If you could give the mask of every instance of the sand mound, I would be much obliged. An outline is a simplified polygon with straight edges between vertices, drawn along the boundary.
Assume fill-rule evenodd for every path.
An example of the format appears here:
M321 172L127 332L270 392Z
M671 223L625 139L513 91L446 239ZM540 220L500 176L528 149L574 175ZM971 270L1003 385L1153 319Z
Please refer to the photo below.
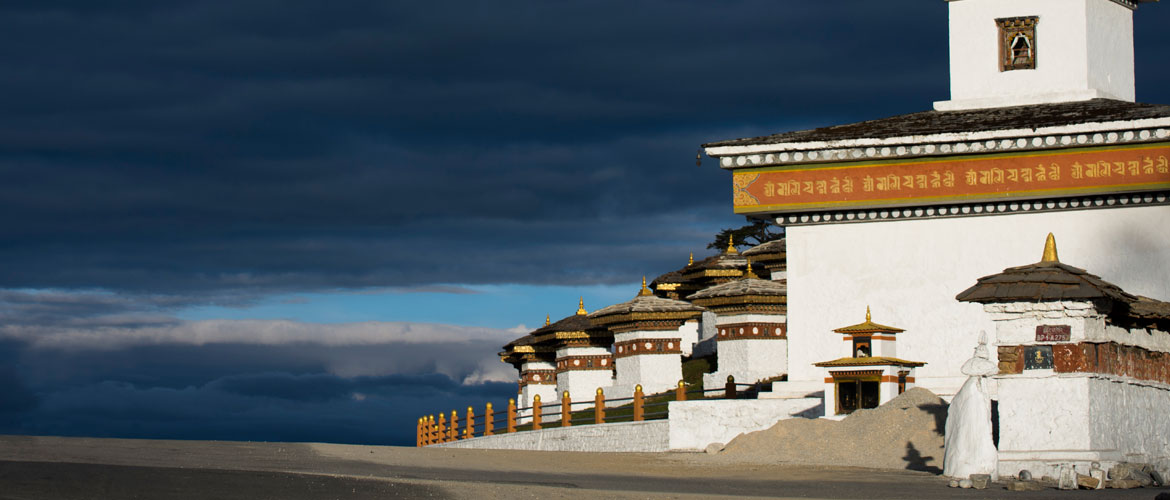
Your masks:
M840 421L796 418L781 421L769 429L738 436L719 455L731 460L761 463L787 463L907 469L941 472L943 457L943 431L945 427L947 404L926 388L912 388L879 408L857 411Z

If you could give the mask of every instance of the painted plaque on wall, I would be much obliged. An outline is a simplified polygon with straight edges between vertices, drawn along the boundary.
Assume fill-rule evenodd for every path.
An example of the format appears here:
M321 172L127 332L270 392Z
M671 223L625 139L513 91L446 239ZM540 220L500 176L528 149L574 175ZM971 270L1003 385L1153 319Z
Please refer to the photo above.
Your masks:
M1039 342L1068 342L1071 338L1071 327L1068 325L1038 325L1036 328L1035 340Z
M883 207L946 202L967 202L1154 190L1170 188L1170 143L1003 154L991 154L867 162L834 163L785 167L762 167L736 170L733 175L735 213L780 213L822 209Z
M1025 370L1046 369L1053 369L1054 367L1052 346L1048 345L1041 345L1039 346L1028 346L1025 350Z

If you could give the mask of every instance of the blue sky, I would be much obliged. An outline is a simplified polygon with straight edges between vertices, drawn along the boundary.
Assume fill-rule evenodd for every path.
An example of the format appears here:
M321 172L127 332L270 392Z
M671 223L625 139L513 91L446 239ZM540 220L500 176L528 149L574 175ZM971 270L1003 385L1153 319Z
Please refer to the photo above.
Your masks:
M376 321L397 321L423 323L438 323L506 329L522 325L535 329L542 325L547 313L553 322L576 312L579 299L583 298L587 310L591 311L633 298L640 287L640 280L636 283L605 285L559 286L517 285L472 285L466 286L438 284L427 289L397 289L356 292L339 290L331 293L304 293L267 296L257 303L241 307L213 306L194 307L177 312L176 317L187 320L228 319L281 319L318 323L338 323Z

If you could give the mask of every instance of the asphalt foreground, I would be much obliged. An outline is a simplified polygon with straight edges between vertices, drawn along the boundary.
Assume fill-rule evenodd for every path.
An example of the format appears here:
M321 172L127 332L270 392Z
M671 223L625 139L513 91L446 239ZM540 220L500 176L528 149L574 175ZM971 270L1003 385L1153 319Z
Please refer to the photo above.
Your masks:
M581 453L432 449L322 444L137 440L12 436L0 436L0 499L345 499L439 498L466 499L497 498L697 498L742 497L848 499L955 498L1043 498L1152 499L1164 489L1077 491L1008 492L999 484L987 490L949 489L943 477L916 471L764 464L729 461L725 456L701 454Z

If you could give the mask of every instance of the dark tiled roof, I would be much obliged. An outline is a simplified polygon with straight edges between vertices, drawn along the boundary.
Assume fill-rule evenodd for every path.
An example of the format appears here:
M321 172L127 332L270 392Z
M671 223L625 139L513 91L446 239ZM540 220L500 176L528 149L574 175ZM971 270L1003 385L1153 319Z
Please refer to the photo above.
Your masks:
M1001 273L980 278L976 284L956 296L957 300L969 302L987 303L998 302L1031 302L1047 300L1082 300L1105 299L1126 303L1137 301L1136 297L1084 270L1058 262L1040 262L1034 264L1006 269Z
M682 271L682 269L663 274L657 277L650 283L650 287L656 289L660 284L673 283L681 283L684 281Z
M1157 300L1142 296L1138 296L1136 301L1128 305L1128 316L1137 319L1142 319L1162 321L1170 320L1170 303Z
M595 330L606 330L594 324L587 315L572 315L546 326L541 327L531 333L532 336L538 337L544 334L560 332L585 332Z
M749 138L722 141L704 144L704 147L734 146L859 139L873 139L932 134L1038 128L1091 123L1170 117L1170 106L1137 103L1105 99L1094 99L1089 101L953 111L928 111L842 125Z

